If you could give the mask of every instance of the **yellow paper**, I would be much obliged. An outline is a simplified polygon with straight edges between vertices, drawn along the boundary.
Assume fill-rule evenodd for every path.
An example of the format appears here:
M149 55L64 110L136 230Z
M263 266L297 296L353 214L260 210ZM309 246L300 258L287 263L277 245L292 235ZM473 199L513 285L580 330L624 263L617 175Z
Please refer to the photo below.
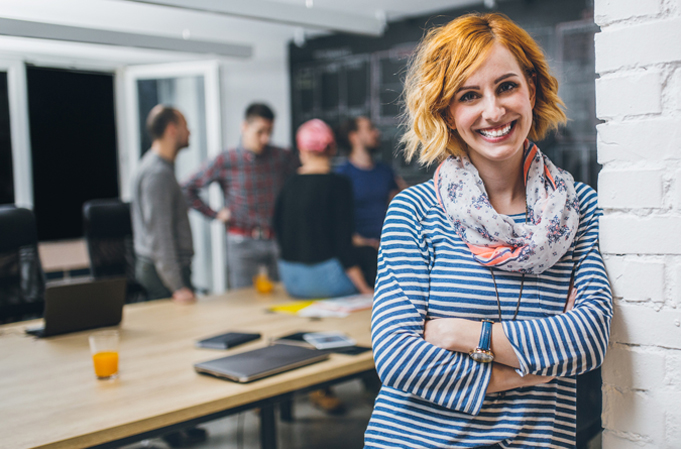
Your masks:
M269 310L276 313L281 313L295 315L301 310L309 306L317 300L306 300L304 301L299 301L288 303L282 305L271 307Z

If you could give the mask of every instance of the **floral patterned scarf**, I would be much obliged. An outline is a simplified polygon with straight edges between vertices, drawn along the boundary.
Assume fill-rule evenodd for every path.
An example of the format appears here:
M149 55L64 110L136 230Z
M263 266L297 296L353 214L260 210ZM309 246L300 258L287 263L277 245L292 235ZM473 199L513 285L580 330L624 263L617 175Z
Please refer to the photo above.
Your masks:
M475 167L466 156L450 157L441 163L434 176L435 187L440 204L451 222L455 231L471 250L475 259L484 266L493 266L506 271L539 274L553 266L568 250L575 236L579 223L579 201L577 197L572 176L567 172L556 167L534 144L526 140L524 147L523 168L526 191L527 223L517 223L509 216L497 213L490 203L483 183Z

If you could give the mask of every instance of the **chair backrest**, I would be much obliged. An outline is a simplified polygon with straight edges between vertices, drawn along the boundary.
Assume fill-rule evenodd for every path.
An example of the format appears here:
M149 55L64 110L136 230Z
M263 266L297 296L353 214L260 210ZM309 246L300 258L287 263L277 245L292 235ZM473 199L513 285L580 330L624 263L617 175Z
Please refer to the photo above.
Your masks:
M5 323L42 316L44 308L45 279L40 260L37 245L37 229L33 212L27 209L3 206L0 210L0 323Z
M133 239L130 210L130 204L116 199L107 199L105 200L92 200L85 203L83 207L84 227L84 232L89 253L92 276L96 279L114 276L123 276L134 279L134 256Z
M84 230L90 261L91 275L96 279L112 277L126 277L128 281L128 289L127 302L136 302L146 299L146 294L135 278L135 257L132 224L131 219L130 204L117 199L99 199L85 202L83 206Z

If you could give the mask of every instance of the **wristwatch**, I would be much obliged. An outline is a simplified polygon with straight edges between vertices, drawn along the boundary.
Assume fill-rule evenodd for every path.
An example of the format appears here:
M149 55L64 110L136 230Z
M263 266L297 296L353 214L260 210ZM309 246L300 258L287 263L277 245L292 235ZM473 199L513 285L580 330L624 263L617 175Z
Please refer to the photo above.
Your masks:
M490 348L491 348L491 336L493 321L487 320L482 320L482 329L478 347L470 351L469 355L474 361L484 363L491 363L494 359L494 355Z

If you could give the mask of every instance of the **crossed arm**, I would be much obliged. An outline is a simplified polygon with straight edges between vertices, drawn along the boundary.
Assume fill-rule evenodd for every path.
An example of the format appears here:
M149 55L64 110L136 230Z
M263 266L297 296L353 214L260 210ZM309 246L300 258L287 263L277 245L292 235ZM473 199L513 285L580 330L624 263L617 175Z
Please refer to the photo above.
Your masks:
M495 356L489 383L486 392L491 393L499 392L527 386L537 385L551 381L555 376L549 376L529 374L522 376L515 370L520 368L520 363L512 345L504 332L502 323L495 323L492 330L491 341L491 349ZM482 322L458 318L445 318L425 321L424 330L424 339L435 346L452 351L467 354L477 346L481 332ZM577 295L576 289L572 289L567 300L566 312L572 311Z

